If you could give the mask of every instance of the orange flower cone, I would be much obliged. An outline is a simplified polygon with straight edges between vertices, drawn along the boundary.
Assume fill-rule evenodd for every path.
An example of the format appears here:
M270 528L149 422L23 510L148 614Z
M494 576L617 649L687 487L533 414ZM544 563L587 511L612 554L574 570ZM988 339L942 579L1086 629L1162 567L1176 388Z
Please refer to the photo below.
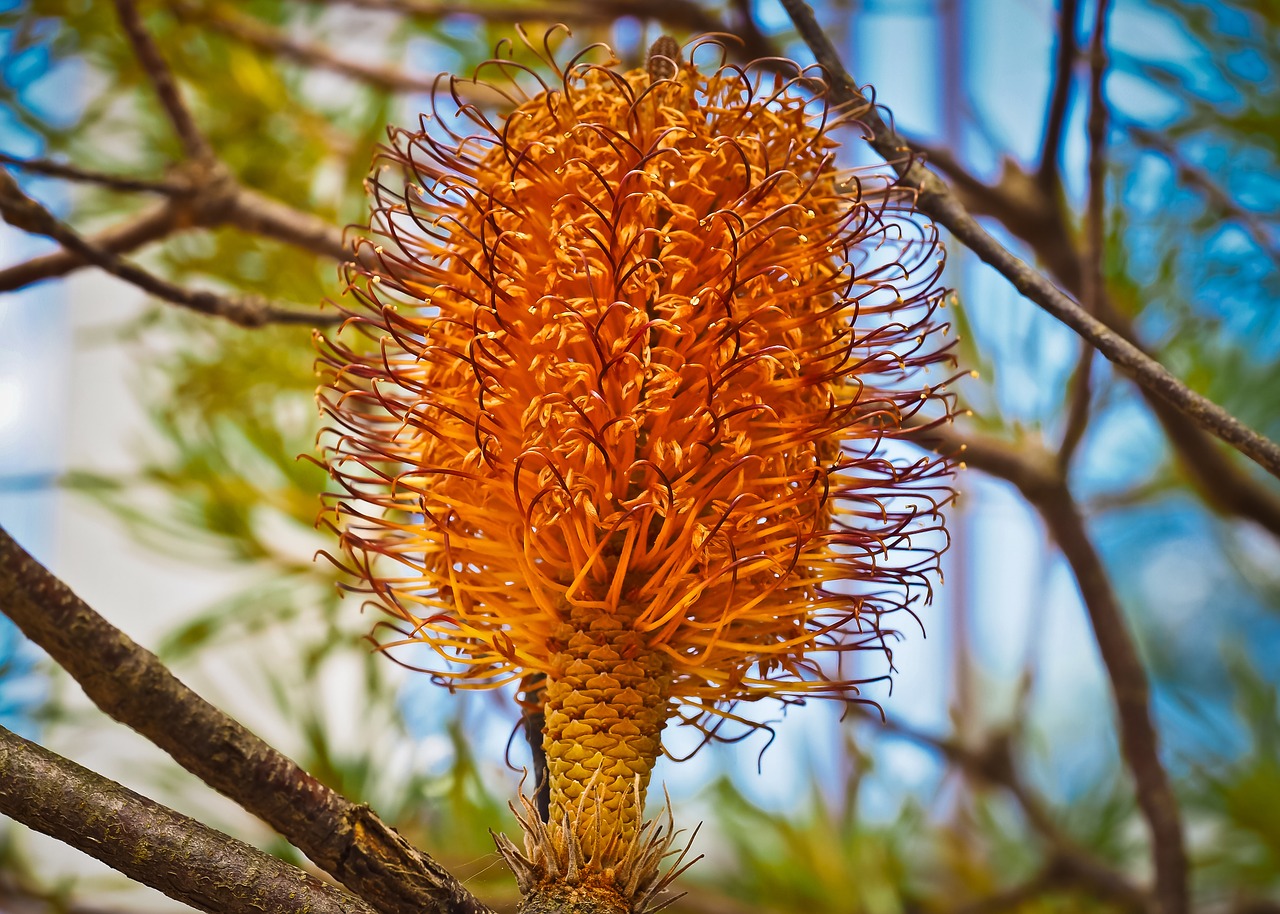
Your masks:
M912 222L896 189L837 167L834 128L849 117L828 110L813 79L685 62L669 42L647 69L621 73L604 64L544 62L553 84L509 61L494 63L495 89L510 101L497 115L460 101L459 117L425 119L418 131L398 131L372 183L375 215L348 290L356 301L342 330L321 343L322 404L333 419L326 460L340 488L330 516L350 567L379 606L404 622L402 642L425 642L440 658L433 675L453 687L488 688L541 674L551 806L550 823L526 822L549 848L528 848L526 881L593 872L637 908L658 883L635 875L644 795L666 724L675 717L713 733L737 702L767 697L854 696L859 680L848 668L852 651L883 647L882 615L925 599L943 539L939 509L949 498L947 463L886 445L929 400L947 400L944 380L926 386L921 373L949 356L934 341L940 259L932 229ZM706 42L693 58L719 56Z

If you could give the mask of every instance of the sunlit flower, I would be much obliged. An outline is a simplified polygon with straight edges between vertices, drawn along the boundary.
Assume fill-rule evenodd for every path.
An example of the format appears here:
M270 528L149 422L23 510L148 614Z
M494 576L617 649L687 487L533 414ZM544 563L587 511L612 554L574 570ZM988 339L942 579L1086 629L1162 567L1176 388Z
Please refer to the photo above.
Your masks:
M456 115L426 117L417 131L397 131L371 186L375 201L369 237L350 276L351 315L341 332L322 343L322 404L333 419L326 460L340 489L331 516L351 568L378 605L402 621L403 639L433 647L439 679L461 689L519 682L545 712L552 829L566 828L600 867L618 863L635 837L646 787L666 723L675 717L712 733L738 703L763 697L852 696L867 675L851 668L850 652L884 646L883 613L924 601L944 538L938 508L950 498L946 463L889 442L932 400L948 405L943 376L927 386L926 366L948 360L934 336L941 260L932 229L911 221L908 200L886 180L841 169L835 128L851 116L829 110L814 80L778 64L741 69L723 63L719 47L704 41L685 62L673 42L645 69L622 72L580 59L560 68L547 55L538 71L494 61L488 88L510 102L495 110L461 102Z

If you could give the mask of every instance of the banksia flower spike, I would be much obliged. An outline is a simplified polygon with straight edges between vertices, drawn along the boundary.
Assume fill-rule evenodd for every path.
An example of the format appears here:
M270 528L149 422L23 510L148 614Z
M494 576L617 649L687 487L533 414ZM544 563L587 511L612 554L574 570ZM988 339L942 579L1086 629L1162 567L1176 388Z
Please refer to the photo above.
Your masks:
M932 400L950 410L944 377L928 387L924 372L949 358L934 336L941 260L932 228L912 221L908 201L890 182L839 167L835 132L857 114L828 108L818 79L780 61L741 69L724 63L720 47L704 40L689 55L664 38L644 69L624 73L580 56L562 68L547 51L537 69L494 60L485 91L503 102L492 110L461 100L479 83L454 81L452 116L425 116L417 131L397 130L370 185L375 200L370 230L349 276L350 316L341 331L320 343L328 466L339 486L329 518L341 536L344 560L376 604L401 622L402 639L435 649L434 676L454 688L489 688L517 682L544 714L551 815L545 823L526 806L526 851L505 845L527 895L591 885L616 897L616 910L643 910L665 881L656 875L672 835L641 826L644 797L666 724L676 719L715 735L740 701L856 696L853 651L884 648L883 614L926 600L944 535L939 508L950 498L948 464L892 443Z

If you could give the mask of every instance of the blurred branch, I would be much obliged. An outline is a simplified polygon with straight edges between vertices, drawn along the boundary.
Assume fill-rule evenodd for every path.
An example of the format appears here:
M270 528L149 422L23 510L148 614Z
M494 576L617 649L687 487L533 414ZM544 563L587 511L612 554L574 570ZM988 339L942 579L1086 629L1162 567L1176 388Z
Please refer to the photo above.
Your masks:
M186 0L174 0L170 6L173 12L185 21L198 23L259 51L309 67L327 70L385 91L436 94L442 84L447 89L449 81L436 76L420 76L396 69L363 63L338 56L326 47L297 40L286 33L246 15L224 9L215 11Z
M344 5L369 10L393 12L425 19L436 19L454 16L465 16L504 23L539 21L561 22L567 25L611 23L624 15L656 20L694 32L710 32L723 30L723 25L703 6L691 0L607 0L603 2L551 3L523 6L462 2L434 2L430 0L313 0L328 6Z
M1103 264L1105 236L1108 111L1102 85L1107 71L1106 29L1111 0L1098 0L1090 42L1090 69L1087 132L1088 137L1087 190L1084 237L1081 253L1081 305L1089 314L1097 316L1104 288ZM1069 386L1067 419L1064 434L1058 452L1058 458L1063 467L1068 467L1088 425L1092 387L1091 379L1094 349L1087 341L1081 340L1078 362Z
M122 259L112 252L95 246L57 218L39 203L24 193L16 181L6 172L0 171L0 215L9 223L25 231L51 238L86 262L91 263L161 299L203 314L220 317L242 326L253 327L269 323L306 323L327 322L334 318L274 306L261 297L252 295L222 296L206 290L192 290L174 284Z
M185 207L173 200L151 208L127 220L84 239L87 244L103 253L116 254L131 251L188 227L190 221ZM82 256L65 249L46 255L42 255L0 270L0 292L14 291L44 280L63 276L89 264Z
M1001 273L1025 296L1081 335L1130 377L1186 415L1192 421L1242 452L1280 479L1280 446L1252 429L1218 405L1186 386L1162 365L1084 309L1055 286L1049 279L1016 257L981 226L944 183L910 154L909 144L890 128L856 85L805 0L781 0L786 10L828 77L832 102L857 115L858 121L868 129L870 145L897 171L901 185L917 192L916 207L942 225L984 261Z
M1109 680L1116 709L1122 754L1134 780L1138 804L1149 826L1156 875L1155 900L1160 914L1184 914L1188 911L1186 854L1179 810L1167 773L1159 757L1158 736L1152 719L1149 682L1106 570L1095 548L1057 460L1044 448L1024 441L1015 446L984 436L964 436L947 423L920 433L919 439L942 453L960 454L967 464L1014 483L1040 514L1075 576ZM1047 813L1027 796L1018 797L1033 824L1039 819L1038 831L1053 824Z
M1228 194L1204 171L1193 164L1170 142L1155 131L1130 123L1126 128L1128 133L1138 145L1157 151L1169 161L1179 179L1202 194L1210 205L1226 217L1241 224L1257 246L1276 266L1280 268L1280 246L1259 213L1247 209Z
M867 719L874 722L890 733L938 752L950 763L977 780L1007 790L1022 810L1028 824L1048 845L1049 857L1039 879L1011 891L1015 893L1025 892L1034 883L1040 892L1050 884L1073 883L1086 886L1099 897L1117 902L1133 910L1142 911L1146 906L1145 894L1121 873L1113 869L1073 839L1058 826L1044 801L1030 790L1019 775L1013 756L1011 733L992 733L981 748L973 749L952 738L934 736L891 719L885 720L867 714ZM1009 904L994 904L1003 894L973 905L974 910L996 910ZM969 911L970 905L960 910Z
M114 191L152 193L175 195L188 191L187 185L180 181L161 179L142 179L94 171L70 164L46 159L27 159L0 152L0 164L7 164L27 172L79 182L95 184Z
M144 735L204 782L262 818L323 869L384 914L490 914L486 908L434 860L413 847L365 806L352 803L311 777L296 764L178 681L155 655L137 645L90 608L0 529L0 609L72 676L101 710Z
M213 152L182 100L171 72L143 23L133 0L114 0L118 16L136 56L143 67L188 157L203 162L214 161Z
M1189 909L1187 860L1180 813L1167 773L1159 757L1159 738L1152 719L1148 680L1103 563L1087 533L1086 525L1064 482L1031 501L1036 505L1074 573L1091 622L1116 703L1121 749L1135 782L1138 803L1150 828L1154 863L1156 910L1162 914L1185 914Z
M181 231L229 225L342 262L352 257L339 228L321 217L292 207L252 189L237 185L220 165L197 163L182 167L175 176L145 189L169 195L170 200L90 237L79 236L82 243L102 255L126 253ZM46 279L60 277L97 261L75 248L40 256L0 270L0 292L12 291ZM58 166L70 172L84 173L76 166Z
M1040 152L1037 179L1040 184L1057 190L1066 116L1071 93L1073 72L1078 52L1077 30L1079 0L1060 0L1059 7L1056 49L1051 91L1046 113L1045 125Z
M25 825L64 842L176 900L215 914L259 914L263 911L304 914L373 914L372 909L342 890L321 881L280 860L199 823L57 755L0 727L0 811Z

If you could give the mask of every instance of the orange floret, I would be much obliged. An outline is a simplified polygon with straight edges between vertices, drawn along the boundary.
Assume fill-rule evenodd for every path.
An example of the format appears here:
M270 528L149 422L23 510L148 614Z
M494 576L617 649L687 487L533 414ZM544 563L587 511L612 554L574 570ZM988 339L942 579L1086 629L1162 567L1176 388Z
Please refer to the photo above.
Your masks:
M435 674L454 687L490 687L543 673L553 825L573 818L592 849L632 840L663 727L675 712L709 730L737 702L767 696L853 696L858 681L842 662L851 650L883 646L882 614L925 598L942 540L940 506L950 498L946 462L885 445L930 401L948 401L942 387L922 384L921 369L949 358L933 341L941 262L932 228L912 223L894 187L837 167L834 127L849 117L829 111L812 78L728 65L670 67L670 79L583 62L557 69L555 84L525 95L517 84L530 75L509 62L495 63L511 108L496 116L462 103L472 136L427 118L419 131L398 131L373 182L374 216L349 288L357 303L341 332L322 342L322 404L333 419L327 462L340 488L331 516L347 559L379 606L405 622L403 641L426 642L440 655Z

